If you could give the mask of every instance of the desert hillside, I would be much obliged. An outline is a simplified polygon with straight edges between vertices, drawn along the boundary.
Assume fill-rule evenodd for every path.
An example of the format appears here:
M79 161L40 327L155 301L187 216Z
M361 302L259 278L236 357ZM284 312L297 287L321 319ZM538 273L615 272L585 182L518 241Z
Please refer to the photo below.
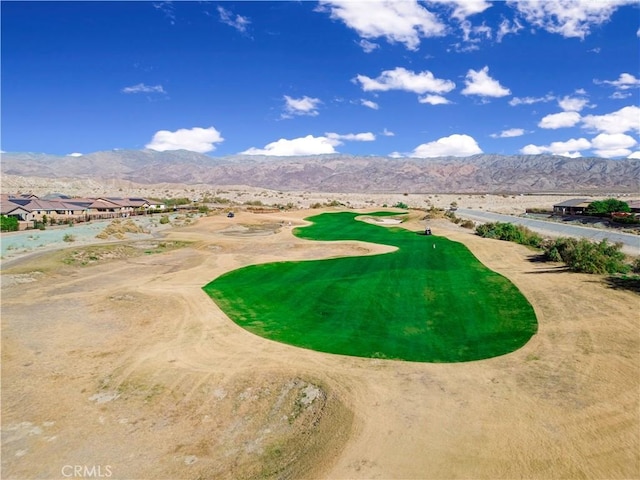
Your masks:
M125 181L142 184L175 184L240 185L277 190L304 190L328 192L409 193L460 193L483 192L487 193L580 192L637 192L640 188L640 159L570 158L546 155L515 155L509 156L485 154L462 158L448 157L423 159L370 156L326 155L293 157L235 156L216 158L188 151L117 150L98 152L75 157L27 153L3 153L2 158L3 192L10 186L4 183L16 178L79 179L85 182Z

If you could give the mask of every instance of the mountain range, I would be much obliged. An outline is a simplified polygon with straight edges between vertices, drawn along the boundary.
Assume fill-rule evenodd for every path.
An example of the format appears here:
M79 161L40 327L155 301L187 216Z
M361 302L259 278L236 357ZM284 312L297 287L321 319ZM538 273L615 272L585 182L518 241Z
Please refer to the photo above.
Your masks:
M2 153L0 169L3 175L56 179L124 180L142 184L177 183L183 184L242 185L278 190L356 193L360 192L381 193L395 192L420 193L459 193L636 192L640 192L640 159L571 158L547 155L506 155L483 154L468 157L412 158L394 158L378 156L353 156L340 154L290 157L256 156L243 156L213 157L185 150L159 152L151 150L112 150L76 156L61 156L31 153Z

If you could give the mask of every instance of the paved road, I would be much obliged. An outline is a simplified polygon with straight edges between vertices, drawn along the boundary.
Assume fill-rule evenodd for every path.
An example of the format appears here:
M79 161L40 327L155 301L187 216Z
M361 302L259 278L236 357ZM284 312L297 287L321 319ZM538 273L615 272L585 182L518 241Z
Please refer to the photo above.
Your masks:
M506 222L523 225L535 231L551 236L564 236L580 238L585 238L594 241L600 241L606 238L612 243L621 242L623 246L622 250L626 253L632 255L640 255L640 236L601 229L545 221L475 210L458 208L456 212L456 216L463 218L481 222Z

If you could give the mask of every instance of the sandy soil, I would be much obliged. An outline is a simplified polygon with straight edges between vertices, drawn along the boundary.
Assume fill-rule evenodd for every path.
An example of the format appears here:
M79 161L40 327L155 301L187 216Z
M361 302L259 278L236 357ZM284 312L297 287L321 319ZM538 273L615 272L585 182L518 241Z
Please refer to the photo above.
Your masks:
M2 270L2 479L69 478L76 470L84 475L126 479L297 478L361 479L459 478L640 479L640 296L628 291L612 289L600 277L568 273L553 265L535 262L533 252L519 245L484 239L446 221L429 222L434 234L465 243L484 264L510 278L531 302L539 318L539 331L524 348L503 357L460 364L426 364L345 357L304 350L256 337L232 323L200 289L218 274L252 263L384 252L389 248L357 242L311 242L295 238L290 231L316 210L262 215L240 212L232 219L216 215L166 233L166 241L189 241L189 246L155 254L96 255L97 261L86 265L64 262L68 251L53 252L15 262ZM418 213L403 226L417 231L425 227Z

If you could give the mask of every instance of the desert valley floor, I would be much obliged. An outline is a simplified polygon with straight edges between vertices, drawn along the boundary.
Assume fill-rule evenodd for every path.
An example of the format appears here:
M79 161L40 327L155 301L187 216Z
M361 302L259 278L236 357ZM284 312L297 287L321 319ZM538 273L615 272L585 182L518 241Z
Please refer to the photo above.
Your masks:
M203 217L191 225L173 228L137 246L140 255L113 245L92 257L69 257L72 249L44 252L8 263L2 270L2 479L69 478L71 473L122 479L232 479L244 478L431 479L556 479L561 478L640 479L640 326L638 293L611 288L601 277L567 272L556 265L534 261L535 253L523 246L477 237L473 232L441 219L430 223L434 233L465 244L481 262L510 279L533 305L539 322L538 332L523 348L504 356L466 363L432 364L349 357L304 350L257 337L232 323L201 289L219 274L254 263L387 252L387 247L359 242L311 242L294 237L291 230L319 209L269 214L238 213L233 220L221 215ZM418 212L402 226L417 231L425 226ZM148 255L143 253L180 240L190 244Z

